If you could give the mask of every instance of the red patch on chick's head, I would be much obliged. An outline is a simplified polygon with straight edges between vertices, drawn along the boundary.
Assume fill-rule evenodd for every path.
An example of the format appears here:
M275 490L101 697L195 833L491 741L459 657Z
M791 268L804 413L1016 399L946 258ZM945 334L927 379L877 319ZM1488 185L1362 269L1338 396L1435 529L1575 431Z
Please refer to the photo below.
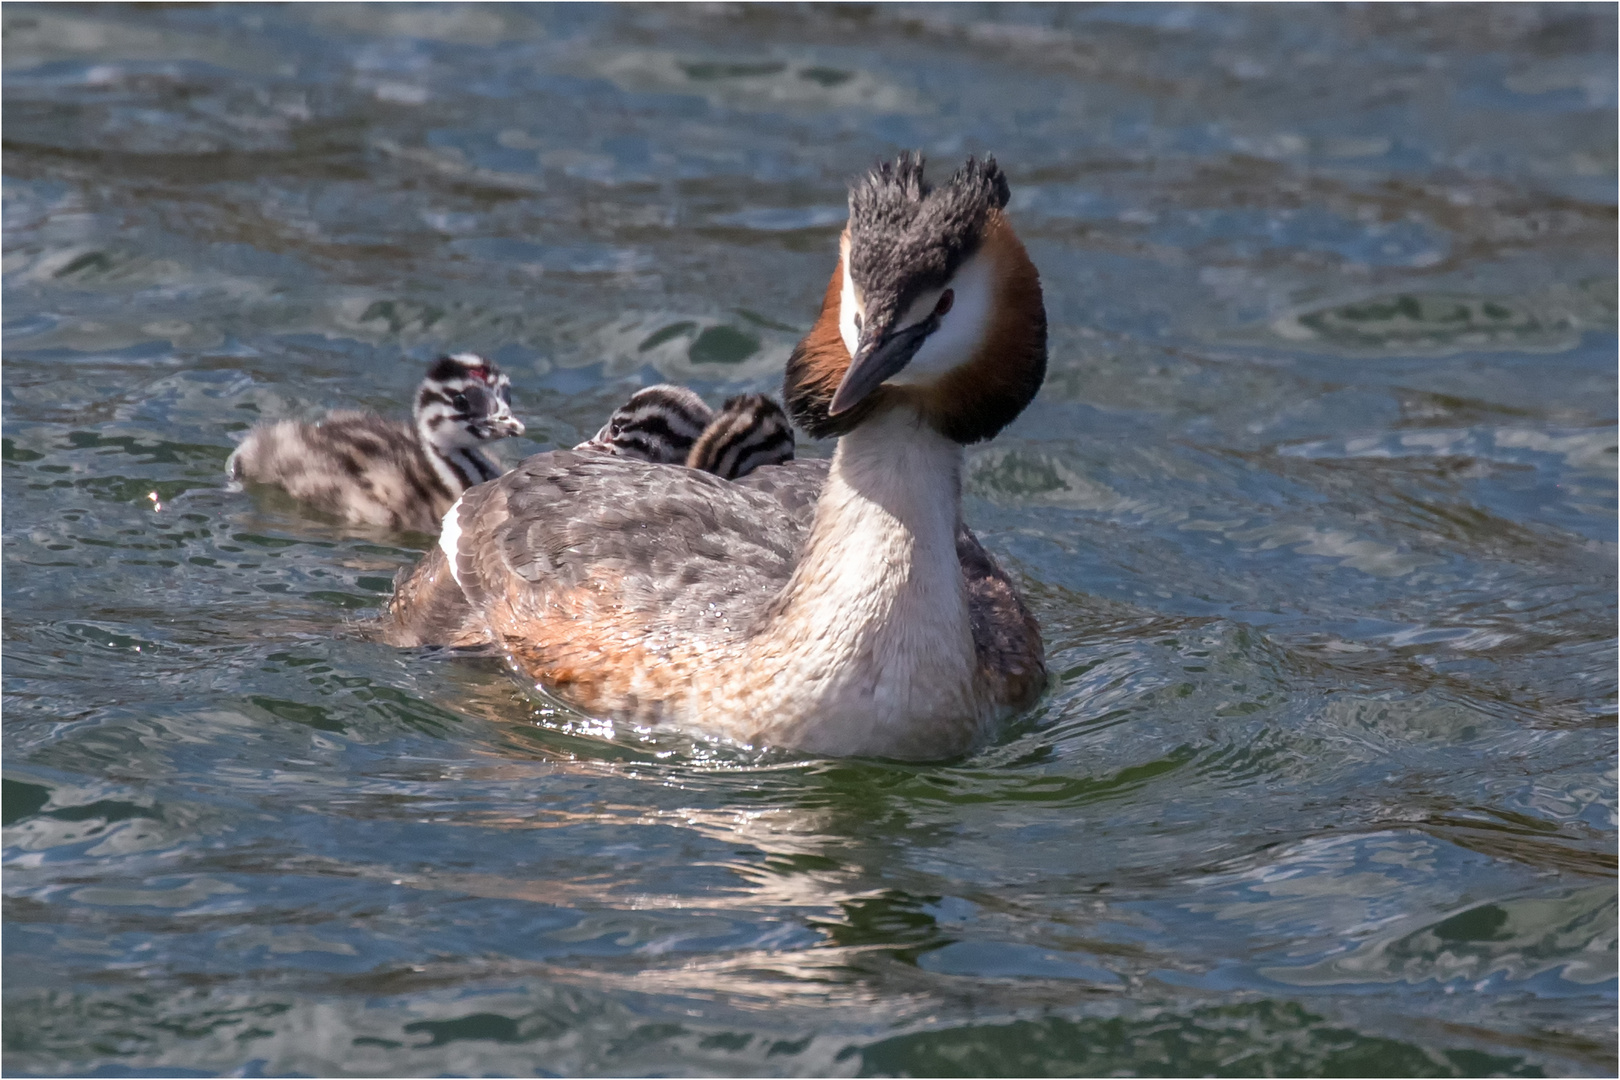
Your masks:
M428 378L443 382L458 378L469 378L491 387L495 385L500 376L493 364L476 354L468 353L461 353L441 357L429 369Z

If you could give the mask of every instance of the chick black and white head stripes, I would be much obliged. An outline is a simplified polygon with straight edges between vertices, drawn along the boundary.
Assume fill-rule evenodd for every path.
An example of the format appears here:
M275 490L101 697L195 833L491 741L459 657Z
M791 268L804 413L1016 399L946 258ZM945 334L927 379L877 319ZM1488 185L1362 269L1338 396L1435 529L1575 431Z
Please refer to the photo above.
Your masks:
M761 465L790 461L794 455L793 433L783 409L764 395L746 394L729 398L719 412L713 412L692 390L662 383L636 392L591 439L574 447L657 464L682 464L730 479L738 479Z
M576 450L592 450L630 459L663 464L681 464L712 418L712 412L697 394L685 388L667 384L660 384L637 391L591 439L576 446Z
M710 472L727 479L739 479L762 465L779 464L793 459L795 446L792 428L781 405L761 394L743 394L728 399L693 446L686 460L688 467Z
M442 357L432 365L418 390L413 411L417 429L424 445L445 454L457 449L473 447L479 443L523 433L525 426L511 414L510 379L491 362L470 352Z

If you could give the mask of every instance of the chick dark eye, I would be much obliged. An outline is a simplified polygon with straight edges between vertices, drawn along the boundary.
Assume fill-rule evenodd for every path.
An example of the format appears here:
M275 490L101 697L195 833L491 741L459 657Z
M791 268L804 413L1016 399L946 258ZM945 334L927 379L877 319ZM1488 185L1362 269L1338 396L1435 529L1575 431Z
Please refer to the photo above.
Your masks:
M942 294L934 309L934 316L942 316L950 310L954 302L954 294L953 290L947 289Z
M452 406L459 412L464 412L468 410L469 404L467 397L464 393L457 393L452 397L451 402Z
M859 333L863 328L864 319L860 312L854 313L853 322L855 328Z

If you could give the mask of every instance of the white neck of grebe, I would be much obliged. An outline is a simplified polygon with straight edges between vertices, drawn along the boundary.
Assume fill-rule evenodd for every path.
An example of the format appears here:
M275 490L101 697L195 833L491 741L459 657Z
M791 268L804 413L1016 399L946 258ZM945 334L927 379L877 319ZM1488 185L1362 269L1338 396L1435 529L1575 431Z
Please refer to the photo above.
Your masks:
M794 739L803 749L862 754L863 744L886 748L870 751L903 756L927 753L927 746L907 747L908 730L925 740L933 723L971 722L977 714L973 694L976 666L965 582L955 548L960 518L961 447L930 428L910 406L900 406L876 415L840 440L803 554L761 642L783 662L774 681L781 689L777 707L812 727Z

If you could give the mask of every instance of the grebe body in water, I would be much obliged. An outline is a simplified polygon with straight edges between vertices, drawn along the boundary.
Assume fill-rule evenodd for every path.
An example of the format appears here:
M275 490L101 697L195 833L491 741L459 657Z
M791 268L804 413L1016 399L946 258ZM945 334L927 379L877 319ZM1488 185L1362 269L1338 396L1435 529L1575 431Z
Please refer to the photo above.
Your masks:
M402 583L389 612L388 638L401 645L494 643L530 679L589 713L702 729L748 744L831 754L927 759L962 753L1002 717L1035 701L1046 678L1039 632L1014 586L960 521L962 445L993 436L1029 403L1045 375L1046 327L1038 275L1003 214L1008 184L992 160L970 162L943 187L927 188L918 159L876 169L852 189L850 218L819 319L789 360L783 394L796 421L812 435L839 438L833 459L761 467L739 480L577 451L535 455L501 478L468 491L447 516L439 544Z

